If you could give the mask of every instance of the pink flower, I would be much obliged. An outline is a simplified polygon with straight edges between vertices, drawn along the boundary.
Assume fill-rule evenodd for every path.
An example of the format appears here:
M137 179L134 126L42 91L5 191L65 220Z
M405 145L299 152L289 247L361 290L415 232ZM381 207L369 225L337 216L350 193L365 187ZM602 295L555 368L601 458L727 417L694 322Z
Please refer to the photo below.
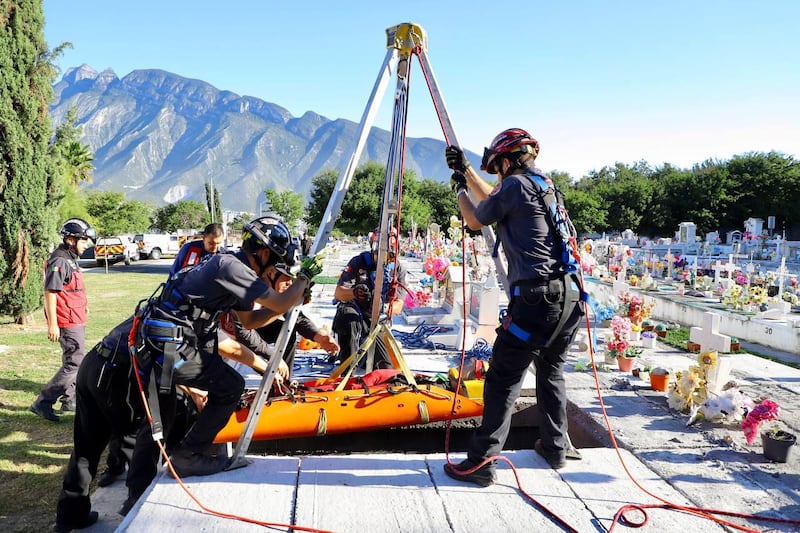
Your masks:
M746 418L742 421L741 426L744 432L748 444L753 444L758 433L758 426L762 421L771 420L777 420L780 412L780 407L774 402L770 400L764 400L747 413Z

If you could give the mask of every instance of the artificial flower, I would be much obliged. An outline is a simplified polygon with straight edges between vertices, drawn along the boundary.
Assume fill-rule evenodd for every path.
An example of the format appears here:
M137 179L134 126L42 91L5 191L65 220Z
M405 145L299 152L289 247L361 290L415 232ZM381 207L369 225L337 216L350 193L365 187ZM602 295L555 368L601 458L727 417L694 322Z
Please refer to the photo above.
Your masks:
M717 353L714 351L706 351L708 352L703 352L698 355L697 362L704 370L708 370L716 366L717 362Z
M758 427L761 422L768 420L778 420L780 412L780 407L773 401L766 399L747 413L745 420L740 424L743 430L748 444L753 444L758 433Z

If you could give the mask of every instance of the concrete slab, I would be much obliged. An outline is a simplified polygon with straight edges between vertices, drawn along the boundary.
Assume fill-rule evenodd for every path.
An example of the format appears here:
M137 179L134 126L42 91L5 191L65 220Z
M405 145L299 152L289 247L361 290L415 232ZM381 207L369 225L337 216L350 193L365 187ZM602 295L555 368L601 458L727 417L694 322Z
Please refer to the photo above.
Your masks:
M197 501L193 501L173 479L161 475L147 495L120 526L119 531L187 530L218 531L255 531L258 526L203 512L199 504L218 511L274 524L290 524L329 531L468 532L481 531L526 532L534 530L556 531L559 519L578 531L607 530L617 509L630 503L662 503L644 491L677 505L690 505L689 501L627 451L615 452L609 449L584 450L584 461L570 461L565 469L555 472L532 451L508 451L498 465L498 483L486 489L449 479L442 470L446 455L356 454L347 456L283 457L252 457L252 466L186 482ZM704 531L722 530L713 523L684 513L655 511L645 531L661 531L676 528L700 528ZM521 489L533 500L521 497ZM451 461L458 462L462 457L452 456ZM626 469L639 485L631 482Z

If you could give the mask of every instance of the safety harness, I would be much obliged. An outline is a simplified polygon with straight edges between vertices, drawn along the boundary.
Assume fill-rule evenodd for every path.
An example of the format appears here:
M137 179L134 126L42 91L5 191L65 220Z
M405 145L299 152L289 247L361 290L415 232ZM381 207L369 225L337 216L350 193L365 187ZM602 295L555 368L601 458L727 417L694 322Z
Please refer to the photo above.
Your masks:
M154 439L160 439L163 433L163 425L161 421L158 394L171 394L174 371L198 353L198 340L197 331L208 331L213 327L222 311L210 312L196 305L180 291L180 285L186 274L198 265L192 265L177 272L165 283L160 284L149 298L140 302L136 310L136 315L129 342L132 353L137 360L137 368L141 382L146 382L148 391L147 398L152 418L151 424Z
M544 204L550 223L557 235L556 244L560 249L559 271L563 273L563 291L561 287L561 277L542 282L537 289L543 299L557 295L562 302L562 311L558 322L549 338L543 341L539 346L545 348L549 347L560 334L569 318L570 313L564 312L579 302L587 302L590 296L583 289L582 272L580 266L580 256L577 245L577 233L564 205L563 196L550 179L536 174L525 173L538 192L538 196ZM530 344L535 335L514 323L507 309L503 309L500 314L500 322L503 328L523 342ZM526 288L516 283L511 290L511 297L521 297ZM495 244L494 254L497 254L499 239Z

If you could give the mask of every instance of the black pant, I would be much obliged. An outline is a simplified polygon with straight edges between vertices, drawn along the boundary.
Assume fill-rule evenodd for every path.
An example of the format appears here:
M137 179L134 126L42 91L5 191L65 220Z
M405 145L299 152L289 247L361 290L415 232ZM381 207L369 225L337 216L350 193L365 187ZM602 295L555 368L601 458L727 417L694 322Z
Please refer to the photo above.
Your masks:
M107 359L99 355L95 347L84 358L76 376L76 412L74 421L73 450L70 457L57 504L56 516L59 523L71 524L84 522L91 510L89 487L96 474L101 456L110 439L115 440L119 450L116 454L110 449L109 468L120 467L119 461L130 460L132 455L134 435L143 414L140 401L132 394L135 381L131 374L130 365L125 363L123 354L106 385L97 383L101 374L110 370L106 365Z
M351 303L341 303L338 307L332 325L332 330L337 337L340 348L339 359L343 361L356 352L369 334L371 321L364 312ZM381 364L389 364L389 357L383 340L380 336L375 339L374 367L378 368ZM365 357L360 366L364 366L366 359Z
M227 424L241 397L245 383L243 377L234 369L223 361L217 353L201 351L175 368L173 378L175 384L180 384L208 391L207 403L182 441L182 446L196 452L202 453L207 451L219 431Z
M563 301L563 291L561 302L542 298L533 303L522 298L512 298L509 307L509 313L515 324L525 331L535 333L529 342L524 342L503 327L497 329L498 334L484 383L484 411L481 425L472 436L468 456L475 463L501 453L509 432L513 407L519 396L525 374L532 362L535 366L537 406L541 413L540 437L544 448L547 452L564 457L567 446L566 390L563 369L568 348L583 312L583 304L576 302L565 304L563 311L569 317L560 332L546 349L541 345L549 339L561 317Z

